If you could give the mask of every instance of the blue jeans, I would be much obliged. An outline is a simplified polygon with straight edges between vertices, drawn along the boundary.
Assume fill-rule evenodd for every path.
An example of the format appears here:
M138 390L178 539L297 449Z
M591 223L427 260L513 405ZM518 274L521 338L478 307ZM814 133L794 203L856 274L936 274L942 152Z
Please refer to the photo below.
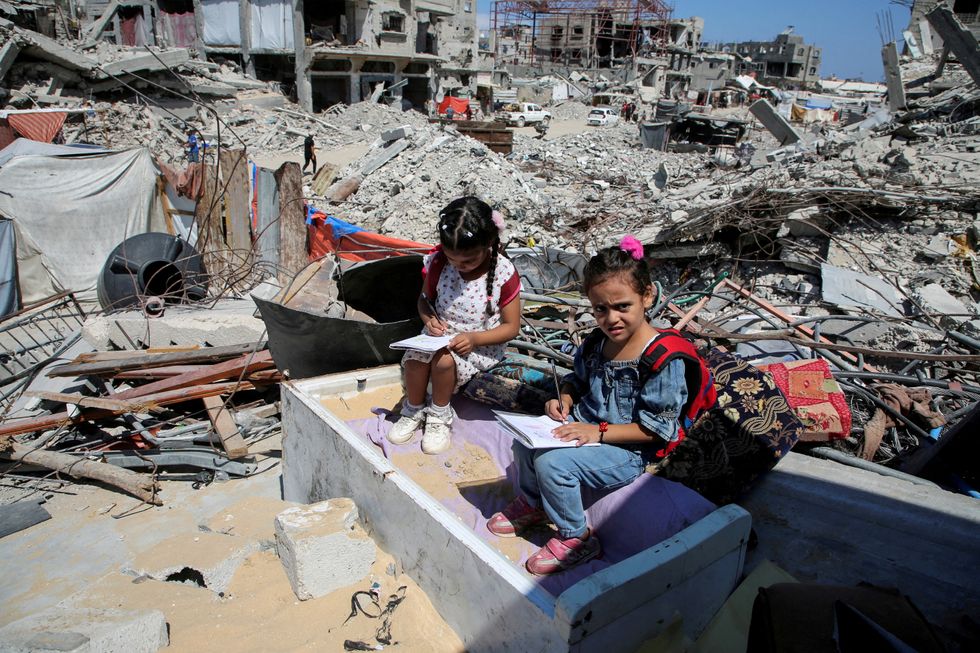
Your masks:
M615 445L601 444L597 447L585 447L546 449L529 449L515 441L512 448L518 472L519 488L532 507L542 507L556 526L562 539L582 536L587 529L581 486L585 485L595 489L614 489L628 485L644 472L645 462L639 453Z

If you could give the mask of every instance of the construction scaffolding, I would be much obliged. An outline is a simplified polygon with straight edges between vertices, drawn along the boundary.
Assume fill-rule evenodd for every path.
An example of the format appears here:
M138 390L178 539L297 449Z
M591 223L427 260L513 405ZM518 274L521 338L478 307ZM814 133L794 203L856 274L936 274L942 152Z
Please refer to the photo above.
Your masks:
M651 57L663 55L667 48L672 7L658 0L496 0L493 11L494 54L498 64L529 65L551 64L589 68L608 68L634 63L638 57Z

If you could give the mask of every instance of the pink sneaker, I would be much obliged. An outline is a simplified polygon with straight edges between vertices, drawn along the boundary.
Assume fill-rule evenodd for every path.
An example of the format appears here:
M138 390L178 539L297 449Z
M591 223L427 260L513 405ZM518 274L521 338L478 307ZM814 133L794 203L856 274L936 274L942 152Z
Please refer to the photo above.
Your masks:
M519 496L501 511L494 514L487 522L487 527L490 532L501 537L514 537L520 531L530 526L546 522L548 518L544 510L540 508L535 508L529 505L523 496Z
M547 575L566 570L599 556L601 552L601 546L598 539L593 533L590 537L587 533L586 539L576 538L571 538L564 540L552 538L538 551L527 559L526 567L529 572L536 575Z

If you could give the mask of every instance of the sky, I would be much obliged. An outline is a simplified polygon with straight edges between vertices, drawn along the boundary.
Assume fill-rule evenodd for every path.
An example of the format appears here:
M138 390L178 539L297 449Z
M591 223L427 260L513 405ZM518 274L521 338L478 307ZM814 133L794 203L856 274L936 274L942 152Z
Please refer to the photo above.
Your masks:
M680 17L700 16L705 22L703 40L709 43L727 41L771 40L790 25L794 26L794 32L803 36L805 42L822 48L823 62L820 71L821 77L860 78L866 81L884 81L880 50L883 45L877 29L876 14L889 11L894 32L899 39L909 20L910 10L890 0L820 0L805 2L794 0L669 0L674 6L673 16ZM478 25L482 28L489 26L493 0L478 0Z

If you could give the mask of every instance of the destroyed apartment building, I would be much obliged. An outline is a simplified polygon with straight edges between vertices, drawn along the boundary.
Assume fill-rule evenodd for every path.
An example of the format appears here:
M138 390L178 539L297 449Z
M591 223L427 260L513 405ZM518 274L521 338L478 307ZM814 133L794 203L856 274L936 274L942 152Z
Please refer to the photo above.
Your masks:
M741 74L750 57L700 48L703 19L676 19L658 2L532 2L504 3L493 56L475 60L474 5L437 3L191 2L0 2L0 552L0 650L147 651L213 648L246 651L344 650L515 651L764 650L758 638L800 638L808 651L839 638L843 650L871 631L913 650L955 653L978 648L980 537L980 193L980 56L960 3L917 8L905 33L882 48L885 85L843 80L777 79ZM704 364L718 401L689 424L685 438L622 488L582 492L585 519L603 554L554 574L534 574L527 562L558 537L547 523L511 538L496 535L489 521L522 492L509 418L538 419L601 320L583 288L584 266L596 251L616 243L649 265L654 295L646 318L657 330L678 329ZM440 241L440 212L468 194L493 208L502 251L521 279L518 328L498 364L477 373L453 395L449 448L432 454L417 434L407 442L388 436L405 408L404 341L419 342L423 259ZM536 104L542 129L436 113L443 103L468 111L470 97ZM639 123L617 114L627 99L641 105Z
M416 2L349 0L318 2L299 0L258 1L248 0L112 0L108 3L91 0L71 5L87 12L80 23L85 42L90 47L100 38L125 46L158 46L164 48L192 48L206 57L232 60L250 76L294 87L300 106L309 111L320 111L336 104L349 104L370 98L377 88L391 88L390 93L410 107L421 111L438 92L475 91L477 37L474 2L467 0L420 0Z

